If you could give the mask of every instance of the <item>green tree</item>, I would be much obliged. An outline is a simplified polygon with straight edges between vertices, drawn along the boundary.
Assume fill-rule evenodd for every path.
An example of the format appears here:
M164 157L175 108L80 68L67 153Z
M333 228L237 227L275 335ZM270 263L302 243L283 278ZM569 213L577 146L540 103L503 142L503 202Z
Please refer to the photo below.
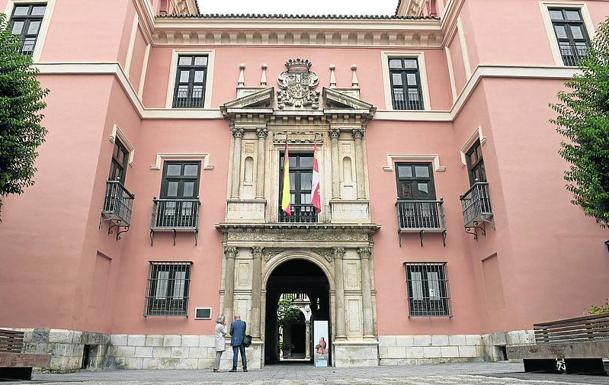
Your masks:
M287 326L291 321L297 320L300 314L299 308L293 304L293 301L286 299L280 299L278 305L277 316L278 324L283 327Z
M6 15L0 14L0 209L2 205L2 198L9 194L21 194L25 188L34 184L33 178L36 170L34 163L37 156L37 149L44 141L46 130L41 124L43 116L40 112L47 106L43 99L48 93L48 89L42 89L37 79L38 72L32 65L32 60L31 56L20 54L20 48L21 44L18 38L12 35Z
M571 164L565 175L565 179L568 183L567 188L573 195L572 203L582 207L586 215L593 216L601 226L606 227L609 223L609 18L598 29L596 37L587 55L580 61L581 72L566 82L566 90L558 94L559 103L550 106L559 114L552 121L557 127L557 131L568 139L562 143L560 155Z

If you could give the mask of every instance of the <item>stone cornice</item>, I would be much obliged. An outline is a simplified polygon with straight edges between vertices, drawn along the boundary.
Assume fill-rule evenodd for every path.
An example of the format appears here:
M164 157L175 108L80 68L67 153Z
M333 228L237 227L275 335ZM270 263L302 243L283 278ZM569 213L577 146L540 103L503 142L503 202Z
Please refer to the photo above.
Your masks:
M280 232L288 230L305 230L309 232L322 231L329 231L361 232L369 234L374 234L380 229L380 225L374 224L355 224L321 223L267 223L263 224L259 223L220 223L216 225L216 229L222 233L235 232Z

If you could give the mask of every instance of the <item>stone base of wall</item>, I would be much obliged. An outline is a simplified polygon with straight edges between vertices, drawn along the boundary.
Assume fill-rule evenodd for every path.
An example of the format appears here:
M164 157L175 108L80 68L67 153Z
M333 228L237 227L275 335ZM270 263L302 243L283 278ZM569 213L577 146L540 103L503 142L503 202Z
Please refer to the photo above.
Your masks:
M349 341L350 342L342 342L338 341L334 343L334 366L339 367L350 367L373 366L379 366L378 347L378 342L361 342L361 343Z
M509 344L535 344L533 331L520 330L520 331L503 332L484 335L411 335L379 336L379 356L381 365L396 365L480 361L497 361L505 359L503 348Z

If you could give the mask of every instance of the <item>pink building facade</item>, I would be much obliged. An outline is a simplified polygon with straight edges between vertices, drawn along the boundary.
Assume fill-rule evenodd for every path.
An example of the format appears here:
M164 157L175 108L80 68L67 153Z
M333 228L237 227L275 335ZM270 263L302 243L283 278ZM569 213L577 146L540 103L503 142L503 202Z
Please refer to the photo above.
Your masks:
M597 25L609 15L609 4L603 1L487 0L401 0L394 16L208 15L191 0L0 0L0 9L11 17L13 32L22 36L24 54L32 54L42 85L50 89L44 123L50 132L39 152L35 185L22 195L5 197L0 228L0 327L25 329L28 350L52 353L52 370L71 371L82 367L159 368L210 368L215 354L213 335L216 316L240 314L254 340L247 350L251 369L279 360L277 300L284 293L306 294L310 302L302 353L311 357L313 321L329 321L330 365L351 366L503 359L505 345L533 343L532 323L582 315L590 305L603 302L609 294L607 232L571 203L562 174L568 166L557 154L561 139L548 121L554 116L549 106L587 48ZM285 142L289 145L293 215L287 218L279 208ZM322 211L317 214L310 205L313 145L317 144L320 168Z

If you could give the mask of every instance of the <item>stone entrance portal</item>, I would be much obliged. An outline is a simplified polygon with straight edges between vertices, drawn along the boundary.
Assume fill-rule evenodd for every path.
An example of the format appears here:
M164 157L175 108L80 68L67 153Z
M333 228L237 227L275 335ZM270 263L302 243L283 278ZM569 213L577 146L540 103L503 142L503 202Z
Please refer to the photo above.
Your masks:
M263 317L265 325L264 354L265 364L272 364L280 362L281 354L287 359L301 359L311 362L313 357L312 352L313 321L318 320L330 321L330 287L328 279L323 270L314 263L305 259L290 259L276 267L268 277L266 284L266 305ZM299 317L303 320L297 320L281 327L278 323L278 306L280 298L284 299L289 298L299 310ZM278 346L280 329L283 334L282 337L283 347Z

